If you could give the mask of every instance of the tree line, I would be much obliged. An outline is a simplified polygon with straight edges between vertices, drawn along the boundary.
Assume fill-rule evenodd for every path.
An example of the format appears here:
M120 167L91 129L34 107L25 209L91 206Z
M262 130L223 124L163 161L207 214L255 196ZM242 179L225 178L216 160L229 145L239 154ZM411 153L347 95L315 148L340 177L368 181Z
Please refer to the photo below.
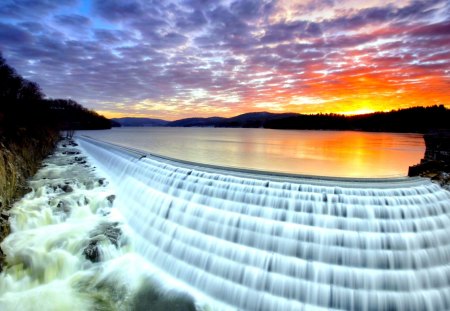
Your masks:
M73 100L69 99L46 99L39 85L22 77L10 66L6 62L0 53L0 140L6 142L17 139L21 136L26 135L33 137L65 130L92 129L103 129L111 127L110 120L82 106Z
M431 130L450 129L450 110L443 105L435 105L428 107L415 107L384 112L379 112L368 114L351 116L347 116L335 114L297 115L287 117L273 120L268 120L264 125L265 128L279 129L320 129L343 130L379 131L390 132L408 132L425 133Z

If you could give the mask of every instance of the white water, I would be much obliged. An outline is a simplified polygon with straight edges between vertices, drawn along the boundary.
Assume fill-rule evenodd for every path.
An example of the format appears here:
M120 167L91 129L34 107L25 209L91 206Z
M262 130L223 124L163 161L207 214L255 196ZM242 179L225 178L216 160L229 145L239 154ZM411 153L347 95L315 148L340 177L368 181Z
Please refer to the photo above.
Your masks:
M305 179L258 175L189 165L143 154L85 138L80 138L79 143L92 160L107 173L110 179L117 187L117 207L133 231L134 249L160 271L160 275L179 280L196 297L202 294L233 308L249 310L301 310L305 309L370 310L450 310L450 193L425 179L411 178L371 181Z
M185 310L194 310L194 305L189 297L172 290L163 284L151 267L143 258L134 252L129 236L127 226L123 224L123 218L112 205L112 194L117 191L105 179L101 171L93 168L75 146L66 141L61 143L54 154L44 161L44 167L28 182L32 191L14 205L10 212L11 234L0 244L6 256L6 269L0 275L0 311L17 311L38 310L45 311L78 310L82 311L99 310L146 310L154 308L174 310L176 305ZM90 245L97 254L89 257L85 254Z

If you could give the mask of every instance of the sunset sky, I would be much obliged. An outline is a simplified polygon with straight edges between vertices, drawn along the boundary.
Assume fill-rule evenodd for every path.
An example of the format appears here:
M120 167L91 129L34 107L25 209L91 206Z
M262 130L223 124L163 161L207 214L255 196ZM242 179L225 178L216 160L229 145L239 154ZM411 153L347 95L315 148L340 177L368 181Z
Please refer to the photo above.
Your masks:
M351 0L252 1L248 0L158 0L150 1L2 0L0 6L0 50L7 62L26 78L39 83L46 96L54 98L70 98L109 117L133 116L161 118L169 120L197 116L231 116L252 111L291 112L308 113L329 112L351 114L439 104L450 108L450 0L411 1Z

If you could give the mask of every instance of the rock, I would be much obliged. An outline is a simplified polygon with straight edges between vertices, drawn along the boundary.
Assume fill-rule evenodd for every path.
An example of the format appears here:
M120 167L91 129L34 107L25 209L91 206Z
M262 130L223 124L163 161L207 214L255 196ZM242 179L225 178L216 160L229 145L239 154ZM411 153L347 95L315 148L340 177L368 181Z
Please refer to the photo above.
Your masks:
M101 258L100 257L100 253L98 247L98 241L93 239L83 251L83 253L86 259L89 260L94 263L99 262Z
M138 290L131 299L130 304L131 310L140 311L152 310L157 311L169 310L188 311L196 311L195 302L193 298L185 293L174 291L163 293L157 289L155 285L151 279L145 279L140 286Z
M88 163L87 162L85 157L75 157L75 162L76 162L81 165L84 164Z
M118 227L119 223L115 222L109 223L110 222L105 222L98 225L95 229L91 231L89 235L90 239L88 244L83 251L84 257L92 262L97 262L101 261L100 253L98 242L106 239L117 248L119 247L119 242L122 235L122 230Z
M439 184L440 185L446 189L450 186L450 173L444 172L440 172L436 174L434 174L431 178L432 181Z
M71 209L68 203L64 201L60 201L57 205L56 207L56 211L60 213L62 213L66 215L70 215L71 211Z
M2 211L0 214L0 218L6 220L6 221L8 220L10 216L8 211Z
M59 184L51 186L51 189L56 192L59 188L60 189L64 192L67 193L73 192L73 188L68 184L67 183L65 184Z
M106 199L108 200L111 205L112 205L116 197L115 195L109 195Z
M120 236L121 238L122 232L121 230L118 226L118 222L115 222L111 223L104 223L100 225L98 229L102 231L103 231L103 233L110 241L114 246L118 247Z
M63 154L66 155L77 155L81 153L77 151L76 151L64 151Z
M409 167L408 176L419 176L431 178L435 180L440 179L439 175L443 172L450 172L450 131L436 131L424 135L424 137L426 148L424 157L419 164Z
M64 192L68 193L73 192L73 188L69 185L66 184L61 187L61 188Z

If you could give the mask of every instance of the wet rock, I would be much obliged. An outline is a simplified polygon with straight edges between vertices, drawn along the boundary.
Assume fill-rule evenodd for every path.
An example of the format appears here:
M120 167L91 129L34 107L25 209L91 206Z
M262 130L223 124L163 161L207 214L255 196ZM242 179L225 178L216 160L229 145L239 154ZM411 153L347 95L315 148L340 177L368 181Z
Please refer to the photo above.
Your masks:
M94 263L101 261L100 254L98 247L98 240L92 240L88 245L83 251L83 255L84 255L86 259Z
M87 162L85 157L75 157L75 162L81 165L84 164L88 163Z
M68 184L67 183L65 184L59 184L51 186L51 189L55 192L59 190L57 189L61 189L63 192L68 193L73 192L73 188Z
M444 188L448 190L450 190L450 173L444 172L439 172L430 177L432 181L438 184Z
M436 131L425 134L424 137L426 148L424 157L419 164L409 167L408 176L418 176L427 177L435 180L439 180L443 179L440 177L442 172L450 173L450 131L440 130L441 131Z
M103 223L99 225L98 230L104 234L114 246L118 247L119 245L119 240L122 234L121 230L118 226L119 222L114 222L112 223Z
M73 188L69 185L66 184L61 187L61 188L64 192L69 193L69 192L73 192Z
M2 219L6 221L8 221L8 220L10 216L8 211L2 211L0 214L0 219Z
M77 155L81 153L78 151L63 151L63 154L66 155Z
M115 195L108 195L106 199L108 200L111 205L112 205L116 197Z
M99 249L99 242L103 240L109 240L109 242L117 248L119 247L120 238L122 237L122 230L118 227L119 223L115 222L109 223L110 222L105 222L98 225L95 229L91 231L89 235L90 239L87 245L83 251L84 257L94 263L101 261L101 253Z
M196 309L194 299L186 294L173 291L173 292L165 294L162 293L156 289L154 284L152 284L151 280L147 280L149 281L144 281L137 292L134 296L131 301L131 309L137 311L144 311L148 310L159 311L171 310L184 311L195 311Z
M66 215L70 215L71 211L70 204L64 201L60 201L57 205L56 207L56 211L57 213L61 213Z
M68 139L64 139L62 144L60 145L65 148L71 147L75 147L79 145L72 140Z
M102 216L108 216L110 214L110 210L104 209L100 209L97 211L97 215L98 214Z

